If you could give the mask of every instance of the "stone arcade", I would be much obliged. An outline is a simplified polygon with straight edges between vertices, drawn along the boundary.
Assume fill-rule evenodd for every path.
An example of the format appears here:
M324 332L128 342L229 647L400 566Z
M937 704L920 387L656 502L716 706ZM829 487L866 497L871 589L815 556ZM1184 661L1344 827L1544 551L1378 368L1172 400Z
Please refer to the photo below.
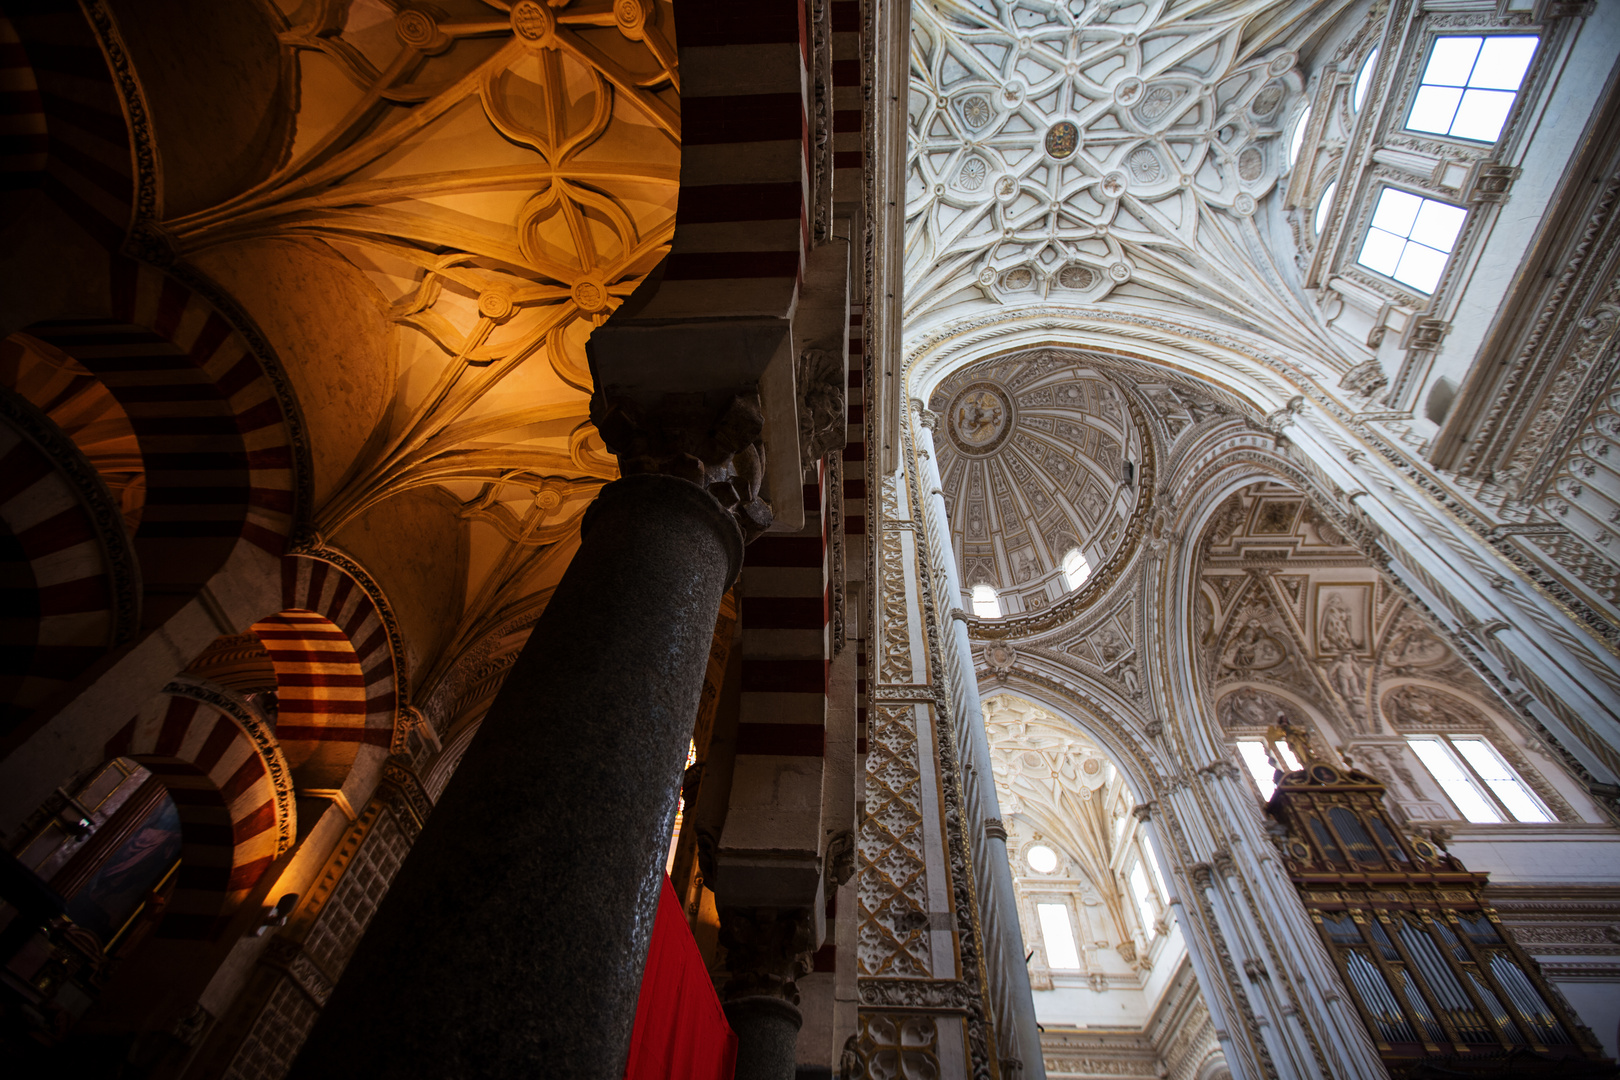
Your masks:
M662 878L668 874L753 1080L1612 1076L1620 1039L1620 5L1580 0L322 0L16 0L0 16L5 108L0 299L0 839L0 1060L20 1075L208 1079L622 1077Z

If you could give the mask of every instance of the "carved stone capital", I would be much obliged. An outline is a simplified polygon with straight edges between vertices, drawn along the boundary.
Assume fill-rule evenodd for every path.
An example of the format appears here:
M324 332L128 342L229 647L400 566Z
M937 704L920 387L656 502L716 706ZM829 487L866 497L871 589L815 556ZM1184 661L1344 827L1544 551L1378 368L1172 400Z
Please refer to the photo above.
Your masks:
M609 402L600 391L591 398L591 420L618 461L622 476L653 474L685 479L705 489L736 521L746 544L762 533L772 524L772 512L760 493L766 477L763 419L758 390L750 386L716 405L713 398L701 395L666 395L658 408L650 409L628 402Z
M1156 803L1152 800L1139 804L1132 808L1131 813L1139 823L1148 823L1151 819Z
M808 908L742 907L720 908L719 942L726 950L727 979L723 995L727 1000L748 997L775 997L796 1006L799 1001L796 979L809 972L816 943L813 913Z
M931 432L937 431L939 415L927 408L922 400L914 398L911 402L913 409L917 412L920 424Z
M1208 889L1213 887L1213 869L1208 863L1197 863L1192 868L1192 874L1195 885L1200 889Z
M1000 840L1005 842L1009 836L1002 819L992 817L985 820L983 828L987 838Z

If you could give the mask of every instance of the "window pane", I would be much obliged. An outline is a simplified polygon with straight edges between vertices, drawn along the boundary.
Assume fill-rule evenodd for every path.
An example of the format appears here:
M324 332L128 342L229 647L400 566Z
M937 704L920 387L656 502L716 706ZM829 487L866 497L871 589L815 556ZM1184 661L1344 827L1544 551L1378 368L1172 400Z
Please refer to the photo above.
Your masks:
M1422 80L1423 84L1436 84L1460 87L1467 85L1468 79L1480 51L1483 39L1479 37L1444 36L1436 38L1429 62L1425 69Z
M1394 188L1385 188L1381 193L1372 222L1373 226L1401 237L1408 236L1424 201L1420 196Z
M1516 91L1520 86L1537 47L1539 38L1532 36L1495 36L1486 38L1469 82L1471 87Z
M1553 819L1530 792L1528 788L1496 750L1483 739L1452 738L1451 742L1518 822L1549 822Z
M996 618L1001 616L1001 610L998 597L993 587L986 585L975 585L972 591L972 602L975 615L985 618Z
M1462 91L1458 89L1424 86L1417 91L1406 127L1411 130L1443 134L1449 133L1452 121L1461 99Z
M1380 273L1392 276L1398 265L1405 242L1400 238L1377 228L1369 230L1358 259L1361 264Z
M1156 861L1147 855L1145 849L1142 858L1147 864L1160 896L1165 900L1167 908L1169 892ZM1142 848L1146 848L1145 842Z
M1132 891L1136 901L1145 936L1150 939L1156 936L1156 917L1149 899L1150 893L1141 860L1139 857L1131 871L1130 880Z
M1446 263L1446 255L1419 244L1408 243L1392 277L1425 293L1432 293L1438 284Z
M1431 248L1448 253L1452 250L1457 236L1466 217L1466 212L1463 208L1433 200L1425 199L1410 232L1410 238Z
M1314 216L1313 224L1315 233L1321 233L1327 212L1329 210L1336 191L1337 182L1336 180L1328 185L1318 203Z
M1091 569L1087 561L1078 549L1072 549L1064 556L1063 570L1068 588L1072 590L1078 588L1090 575Z
M1290 141L1289 155L1288 160L1291 168L1294 163L1300 150L1312 113L1311 107L1307 106L1300 115L1295 125Z
M1026 858L1031 868L1037 872L1045 874L1053 872L1057 867L1058 861L1056 853L1051 849L1043 845L1037 845L1027 849Z
M1469 89L1464 94L1449 133L1457 137L1487 142L1495 142L1504 126L1516 95L1511 92Z
M1287 743L1279 740L1273 744L1278 757L1289 771L1299 771L1304 767Z
M1410 739L1409 745L1446 792L1467 821L1479 823L1499 823L1502 819L1465 774L1461 765L1437 739Z
M1065 969L1076 970L1081 967L1066 906L1062 904L1037 904L1037 910L1049 966L1054 969Z
M1273 777L1274 767L1267 759L1264 744L1257 740L1240 740L1237 744L1237 748L1248 770L1255 781L1263 797L1269 800L1276 787Z
M1379 55L1379 49L1375 48L1369 54L1358 75L1353 92L1353 108L1358 111L1362 108Z

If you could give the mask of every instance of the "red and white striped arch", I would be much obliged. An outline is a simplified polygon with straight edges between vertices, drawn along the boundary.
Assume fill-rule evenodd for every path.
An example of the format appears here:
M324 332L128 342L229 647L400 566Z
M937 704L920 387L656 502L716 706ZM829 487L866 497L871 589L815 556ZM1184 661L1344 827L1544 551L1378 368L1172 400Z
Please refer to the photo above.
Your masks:
M27 332L77 360L103 383L126 412L139 444L146 480L146 501L134 540L147 590L143 623L156 627L207 583L241 540L279 558L295 513L295 453L290 426L275 387L247 341L206 298L155 269L116 259L109 280L111 318L34 324Z
M682 0L675 7L681 78L681 190L671 251L656 273L661 276L638 319L694 318L708 315L790 317L795 302L809 236L810 149L808 47L803 3L792 0L755 0L742 6L731 0Z
M358 764L367 775L379 768L390 747L401 703L393 638L383 614L365 588L337 567L313 557L289 556L282 559L282 611L250 628L266 647L276 671L278 690L277 734L299 789L343 789Z
M129 757L146 767L163 783L176 804L182 825L182 854L176 889L157 932L161 937L212 940L278 854L292 845L297 827L287 766L266 732L252 733L248 726L219 707L187 697L161 695L148 704L105 745L107 757Z
M5 591L4 634L0 641L0 736L24 722L34 709L101 657L114 642L117 629L112 571L106 546L84 501L85 495L40 447L9 423L0 423L0 585Z

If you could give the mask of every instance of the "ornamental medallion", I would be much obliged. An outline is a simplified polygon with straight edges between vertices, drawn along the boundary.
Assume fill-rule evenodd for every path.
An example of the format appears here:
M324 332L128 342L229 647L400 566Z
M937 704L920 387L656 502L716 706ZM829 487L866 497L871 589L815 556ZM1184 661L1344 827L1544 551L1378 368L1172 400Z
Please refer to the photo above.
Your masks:
M1079 144L1079 133L1075 123L1065 120L1054 125L1048 132L1045 139L1045 147L1048 154L1056 159L1063 159L1073 155Z
M976 383L964 389L951 404L948 414L948 431L954 445L961 452L972 455L985 455L999 448L1012 426L1012 407L1004 391L991 383Z

